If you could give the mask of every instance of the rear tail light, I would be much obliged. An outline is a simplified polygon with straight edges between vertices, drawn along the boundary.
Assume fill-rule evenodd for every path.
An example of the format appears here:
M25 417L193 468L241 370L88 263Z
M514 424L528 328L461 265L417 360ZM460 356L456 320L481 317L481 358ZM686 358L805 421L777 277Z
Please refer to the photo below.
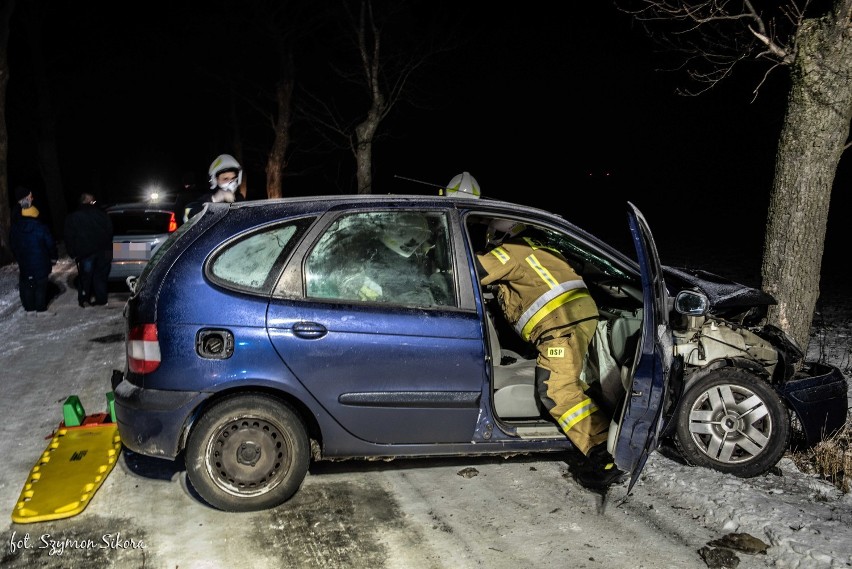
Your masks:
M128 368L130 372L142 374L150 373L157 369L161 361L161 357L156 324L143 324L132 327L129 331L126 348Z
M169 233L173 232L177 230L177 225L176 218L174 212L172 212L170 218L168 226L168 231Z

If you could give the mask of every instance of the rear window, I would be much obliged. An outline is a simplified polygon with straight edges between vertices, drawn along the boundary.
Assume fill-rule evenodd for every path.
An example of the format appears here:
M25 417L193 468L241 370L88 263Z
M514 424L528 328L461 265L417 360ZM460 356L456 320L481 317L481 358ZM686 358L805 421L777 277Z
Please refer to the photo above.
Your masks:
M295 220L278 225L266 227L256 232L239 237L228 243L214 255L208 266L208 276L221 286L246 292L268 294L277 280L287 256L293 249L304 231L313 222L313 218Z
M160 234L169 233L170 224L174 218L174 213L166 211L118 211L114 212L108 212L112 221L114 235L137 235Z

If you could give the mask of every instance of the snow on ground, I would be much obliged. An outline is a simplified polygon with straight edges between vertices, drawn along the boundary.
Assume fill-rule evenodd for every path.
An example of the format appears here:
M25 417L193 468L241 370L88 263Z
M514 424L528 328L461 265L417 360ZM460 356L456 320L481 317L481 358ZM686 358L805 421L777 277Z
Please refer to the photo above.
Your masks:
M368 494L387 489L403 511L404 526L387 528L378 539L387 557L369 567L511 567L520 565L531 567L705 567L693 540L745 532L770 546L765 554L739 554L739 567L830 568L852 567L852 495L844 495L827 482L799 471L787 457L775 472L749 480L686 466L655 452L626 503L611 502L604 519L587 512L577 518L574 503L584 495L565 474L565 464L546 459L523 462L470 461L481 474L468 480L456 475L463 463L421 462L410 468L369 466L361 470L329 469L309 476L291 508L315 494L331 496L324 484L343 483ZM13 531L19 536L29 528L10 523L10 516L25 478L43 448L43 437L58 424L57 410L68 394L78 394L83 402L102 401L112 368L124 368L121 309L127 293L111 293L108 307L79 309L71 283L76 270L66 257L56 266L53 278L62 293L49 309L56 315L38 317L25 315L18 300L16 266L0 267L0 318L4 335L4 350L0 351L0 475L0 505L6 513L6 524L0 524L0 559L11 567L28 567L36 559L10 554ZM176 480L150 480L133 474L122 463L84 514L72 519L72 525L110 515L125 519L153 517L145 527L152 542L146 567L274 567L292 551L254 546L248 553L239 545L251 538L254 524L268 532L293 525L286 508L263 514L225 514L201 507ZM819 308L818 326L809 350L810 357L823 356L850 376L850 298L826 292ZM356 562L335 562L330 555L357 555L359 551L316 549L312 553L329 566L359 566ZM616 519L633 533L623 539L600 537L606 520ZM100 566L133 566L131 552L117 552L115 557L88 560ZM572 558L567 544L572 535L591 528L582 538L588 552ZM412 544L407 528L419 518L426 522L425 537ZM234 520L222 540L212 538L224 520ZM303 540L323 526L319 521L302 527ZM87 566L42 558L41 566ZM382 500L355 500L355 513ZM412 563L401 550L414 548L421 561ZM545 497L563 494L566 501L549 505ZM509 489L497 499L492 495L497 485ZM168 533L158 543L154 527ZM61 522L50 525L56 533ZM495 508L488 514L488 499Z

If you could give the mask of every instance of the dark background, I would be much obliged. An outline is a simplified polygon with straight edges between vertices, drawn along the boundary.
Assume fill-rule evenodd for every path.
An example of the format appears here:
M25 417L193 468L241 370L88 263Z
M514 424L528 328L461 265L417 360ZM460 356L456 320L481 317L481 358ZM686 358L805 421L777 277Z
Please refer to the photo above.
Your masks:
M625 233L625 200L634 201L642 209L655 232L664 261L701 255L721 263L743 261L758 270L776 146L783 116L787 84L782 72L773 74L753 98L763 70L748 67L700 97L681 97L674 90L686 83L685 75L660 70L666 59L629 18L605 2L559 8L542 3L498 5L482 2L438 2L416 4L385 39L387 55L413 38L428 37L448 48L428 60L411 84L418 103L401 102L379 129L383 136L374 144L374 193L432 193L462 170L474 174L486 195L550 209L610 240ZM174 191L188 170L205 189L209 164L220 152L234 153L231 92L240 123L249 198L265 198L264 166L272 135L259 112L276 79L272 54L240 4L219 0L205 3L49 3L43 11L42 45L56 125L59 156L69 209L81 191L93 191L103 203L135 199L151 185ZM24 10L18 9L12 22L8 98L10 189L19 183L43 191L37 160L35 80ZM363 100L330 71L347 63L341 31L304 3L299 18L312 30L294 44L298 104L307 92L355 110ZM292 153L283 195L354 193L354 163L347 151L328 147L304 118L298 116L293 128ZM839 171L829 221L826 257L837 255L841 220L848 209L849 159L845 158ZM424 184L397 179L397 175L428 183Z

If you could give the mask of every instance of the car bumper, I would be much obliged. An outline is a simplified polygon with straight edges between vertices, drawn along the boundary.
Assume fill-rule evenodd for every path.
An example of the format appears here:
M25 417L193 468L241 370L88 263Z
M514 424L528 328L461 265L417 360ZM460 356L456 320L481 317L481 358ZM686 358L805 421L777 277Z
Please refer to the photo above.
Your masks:
M781 392L800 420L808 446L813 446L838 431L846 423L848 411L848 383L838 368L829 365L806 361L802 371L806 376L787 381Z
M153 457L174 459L180 451L183 432L193 412L211 394L200 392L181 392L146 389L133 385L121 377L113 375L114 405L116 420L123 445L133 452Z
M109 276L109 280L116 281L124 281L129 276L139 277L144 269L148 261L119 261L113 260Z

